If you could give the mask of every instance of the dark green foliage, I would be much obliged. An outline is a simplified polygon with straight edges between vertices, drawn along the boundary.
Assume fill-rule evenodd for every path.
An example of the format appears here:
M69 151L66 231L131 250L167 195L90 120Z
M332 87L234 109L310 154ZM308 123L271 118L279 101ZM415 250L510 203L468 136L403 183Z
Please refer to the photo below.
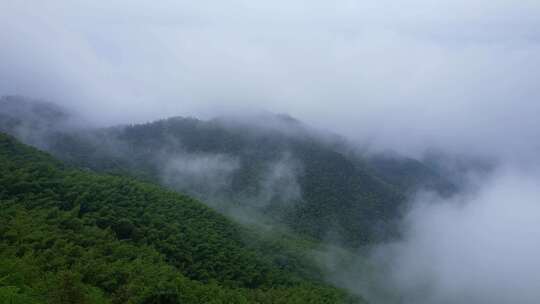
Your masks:
M442 195L447 196L451 195L457 191L457 187L453 182L442 177L436 170L431 168L419 161L394 154L388 153L373 156L369 158L369 164L376 174L380 176L400 190L405 193L413 193L417 190L422 189L435 191Z
M281 242L271 242L258 237L193 199L152 185L117 176L98 175L66 167L43 153L18 143L14 139L0 133L0 299L5 303L110 303L337 303L351 301L342 291L326 286L316 278L317 270L300 251ZM269 248L277 249L272 253L264 252Z
M269 220L283 224L298 233L321 240L333 236L340 236L337 240L351 246L357 246L386 236L387 222L396 217L397 208L404 198L390 186L371 174L352 159L341 153L331 145L307 133L299 135L252 127L245 128L217 121L204 122L196 119L173 118L148 124L89 131L58 134L50 138L47 149L63 160L78 166L102 172L130 175L170 187L208 201L217 202L220 209L225 210L231 207L247 208L265 216ZM227 184L212 192L212 182L196 184L164 179L168 159L186 153L193 155L228 155L239 161L239 167L232 172ZM272 189L267 189L264 184L266 176L285 157L298 165L293 169L294 183L298 184L298 196L292 197L280 192L280 184L275 184ZM281 182L284 187L292 181L286 180Z
M161 182L160 169L162 159L156 159L154 155L162 155L164 151L172 155L186 151L194 154L216 153L234 156L240 160L240 167L232 174L230 187L220 194L219 201L238 202L242 205L250 207L258 204L255 202L265 190L260 188L265 174L286 155L298 163L298 170L294 173L300 189L301 195L295 201L283 201L278 198L266 203L258 210L275 221L284 223L294 231L320 240L338 236L335 240L354 247L376 240L385 238L388 234L388 223L397 216L398 207L405 198L391 186L375 176L352 159L339 152L333 145L313 136L308 132L300 134L290 134L256 127L244 128L230 123L227 125L220 121L205 122L194 119L173 118L152 123L121 128L112 129L107 133L130 152L122 154L116 163L135 164L128 167L128 171L135 172L135 168L145 171L151 179ZM192 188L179 189L204 198L205 193L193 193ZM94 165L93 169L102 170L107 168Z
M116 174L129 175L186 193L209 203L220 211L237 210L257 214L274 225L283 224L295 232L321 240L328 240L355 247L393 236L393 220L398 217L407 194L421 187L444 191L451 188L450 184L419 162L385 157L364 158L347 152L351 148L333 136L322 136L305 128L301 123L283 115L260 117L256 123L219 119L204 121L191 118L173 118L140 125L122 126L105 129L75 129L66 124L68 115L62 115L56 107L47 110L47 105L29 102L22 99L4 98L3 104L7 106L7 111L0 110L0 129L16 135L29 143L45 149L64 161L79 167ZM207 176L197 179L185 174L170 175L166 171L175 165L170 160L187 155L203 156L208 155L226 156L236 161L237 167L230 171L220 183ZM284 165L290 169L292 177L279 180L268 187L268 177L283 159L289 162ZM288 195L291 184L298 189L296 195ZM84 213L91 206L80 205ZM120 229L117 222L113 229ZM214 172L209 176L220 176Z

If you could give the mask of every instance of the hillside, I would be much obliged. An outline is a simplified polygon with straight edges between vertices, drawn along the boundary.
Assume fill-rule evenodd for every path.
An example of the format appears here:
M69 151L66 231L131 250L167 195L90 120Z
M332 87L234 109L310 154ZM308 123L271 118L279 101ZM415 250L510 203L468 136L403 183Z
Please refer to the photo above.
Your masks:
M11 137L0 133L0 256L0 302L21 303L338 303L353 301L342 292L322 284L319 271L307 258L295 254L293 250L268 250L269 246L286 246L278 242L249 242L254 236L245 229L193 199L149 184L118 176L101 175L72 168L55 160L48 155L18 142Z
M410 158L404 157L394 153L382 153L369 156L368 160L369 166L373 169L376 174L405 194L413 194L419 190L427 190L434 191L444 196L450 196L458 191L455 181L451 181L446 175L441 174L442 170L436 166L444 160L426 163Z
M100 172L127 174L189 194L207 202L214 208L239 219L280 225L306 236L355 247L393 236L393 220L397 217L408 193L421 187L429 186L438 191L451 189L452 185L418 161L396 158L389 161L349 154L345 145L334 137L317 133L290 117L267 115L246 120L221 118L208 121L177 117L139 125L121 126L103 129L75 128L68 124L69 119L56 119L52 121L47 116L35 114L43 111L43 104L29 102L23 99L4 98L4 104L27 105L16 111L0 111L0 129L10 133L28 143L44 149L66 162Z

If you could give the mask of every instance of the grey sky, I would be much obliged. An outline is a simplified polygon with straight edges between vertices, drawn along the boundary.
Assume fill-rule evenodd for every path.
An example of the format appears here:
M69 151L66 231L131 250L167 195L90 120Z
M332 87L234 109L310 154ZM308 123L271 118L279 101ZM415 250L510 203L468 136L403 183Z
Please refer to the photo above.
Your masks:
M47 99L72 106L104 122L137 121L175 115L193 115L205 117L242 111L263 110L288 113L316 126L336 131L358 141L368 140L376 146L413 154L432 144L451 151L486 153L515 158L535 155L540 124L537 116L540 112L540 1L530 0L430 1L426 0L396 1L203 1L25 1L5 0L0 3L0 94L20 94Z

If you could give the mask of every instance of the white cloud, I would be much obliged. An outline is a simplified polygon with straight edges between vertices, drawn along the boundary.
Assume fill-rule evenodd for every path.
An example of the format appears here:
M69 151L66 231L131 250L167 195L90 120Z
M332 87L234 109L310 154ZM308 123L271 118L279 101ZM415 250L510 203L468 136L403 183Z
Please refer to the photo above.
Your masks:
M217 1L110 1L106 3L91 1L7 1L0 3L0 21L3 46L0 52L0 93L29 95L70 104L102 121L141 120L173 115L194 115L206 117L222 113L251 109L285 112L316 125L343 133L356 140L371 138L376 146L416 154L427 146L436 145L448 150L484 153L513 158L515 153L534 155L537 147L530 139L537 136L540 89L536 83L540 73L540 5L538 1L438 1L416 0L405 3L392 1L232 1L225 3ZM500 144L501 135L511 144Z
M377 247L371 259L381 269L387 269L380 276L380 283L387 288L387 292L398 294L402 303L495 303L537 303L540 298L540 263L537 258L540 253L540 246L537 241L540 237L540 194L539 190L540 180L535 176L514 171L507 171L498 175L484 184L477 193L447 201L440 199L419 199L405 218L405 235L402 241Z

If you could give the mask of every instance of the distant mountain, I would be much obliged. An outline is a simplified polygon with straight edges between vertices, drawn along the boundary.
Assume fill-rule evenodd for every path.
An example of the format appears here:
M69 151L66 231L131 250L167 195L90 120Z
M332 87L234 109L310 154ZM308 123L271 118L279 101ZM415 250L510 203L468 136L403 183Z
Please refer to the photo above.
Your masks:
M401 156L396 153L386 152L368 156L368 160L369 166L373 169L375 173L389 183L397 188L404 193L411 194L419 190L435 191L443 196L450 196L458 191L458 186L449 178L443 174L442 168L436 166L438 162L430 162L429 165L423 162L410 158Z
M294 249L301 240L287 240L247 230L192 198L126 177L97 174L72 168L35 149L17 142L14 138L0 133L0 265L0 303L346 303L364 303L361 299L348 297L344 292L322 283L320 271L303 252Z
M219 210L245 221L266 222L271 225L282 225L302 235L355 247L392 236L394 232L392 223L398 216L409 193L421 188L426 188L448 194L454 192L454 185L421 162L397 156L380 155L367 157L354 154L343 140L335 136L317 132L288 116L268 114L249 118L222 118L206 121L190 118L177 117L144 124L103 128L76 128L67 124L65 119L36 115L46 104L24 105L32 102L4 98L0 104L9 106L0 111L0 128L28 143L42 147L57 157L72 164L100 172L127 174L184 192L206 201ZM51 128L35 127L45 124ZM23 105L15 111L18 103Z

